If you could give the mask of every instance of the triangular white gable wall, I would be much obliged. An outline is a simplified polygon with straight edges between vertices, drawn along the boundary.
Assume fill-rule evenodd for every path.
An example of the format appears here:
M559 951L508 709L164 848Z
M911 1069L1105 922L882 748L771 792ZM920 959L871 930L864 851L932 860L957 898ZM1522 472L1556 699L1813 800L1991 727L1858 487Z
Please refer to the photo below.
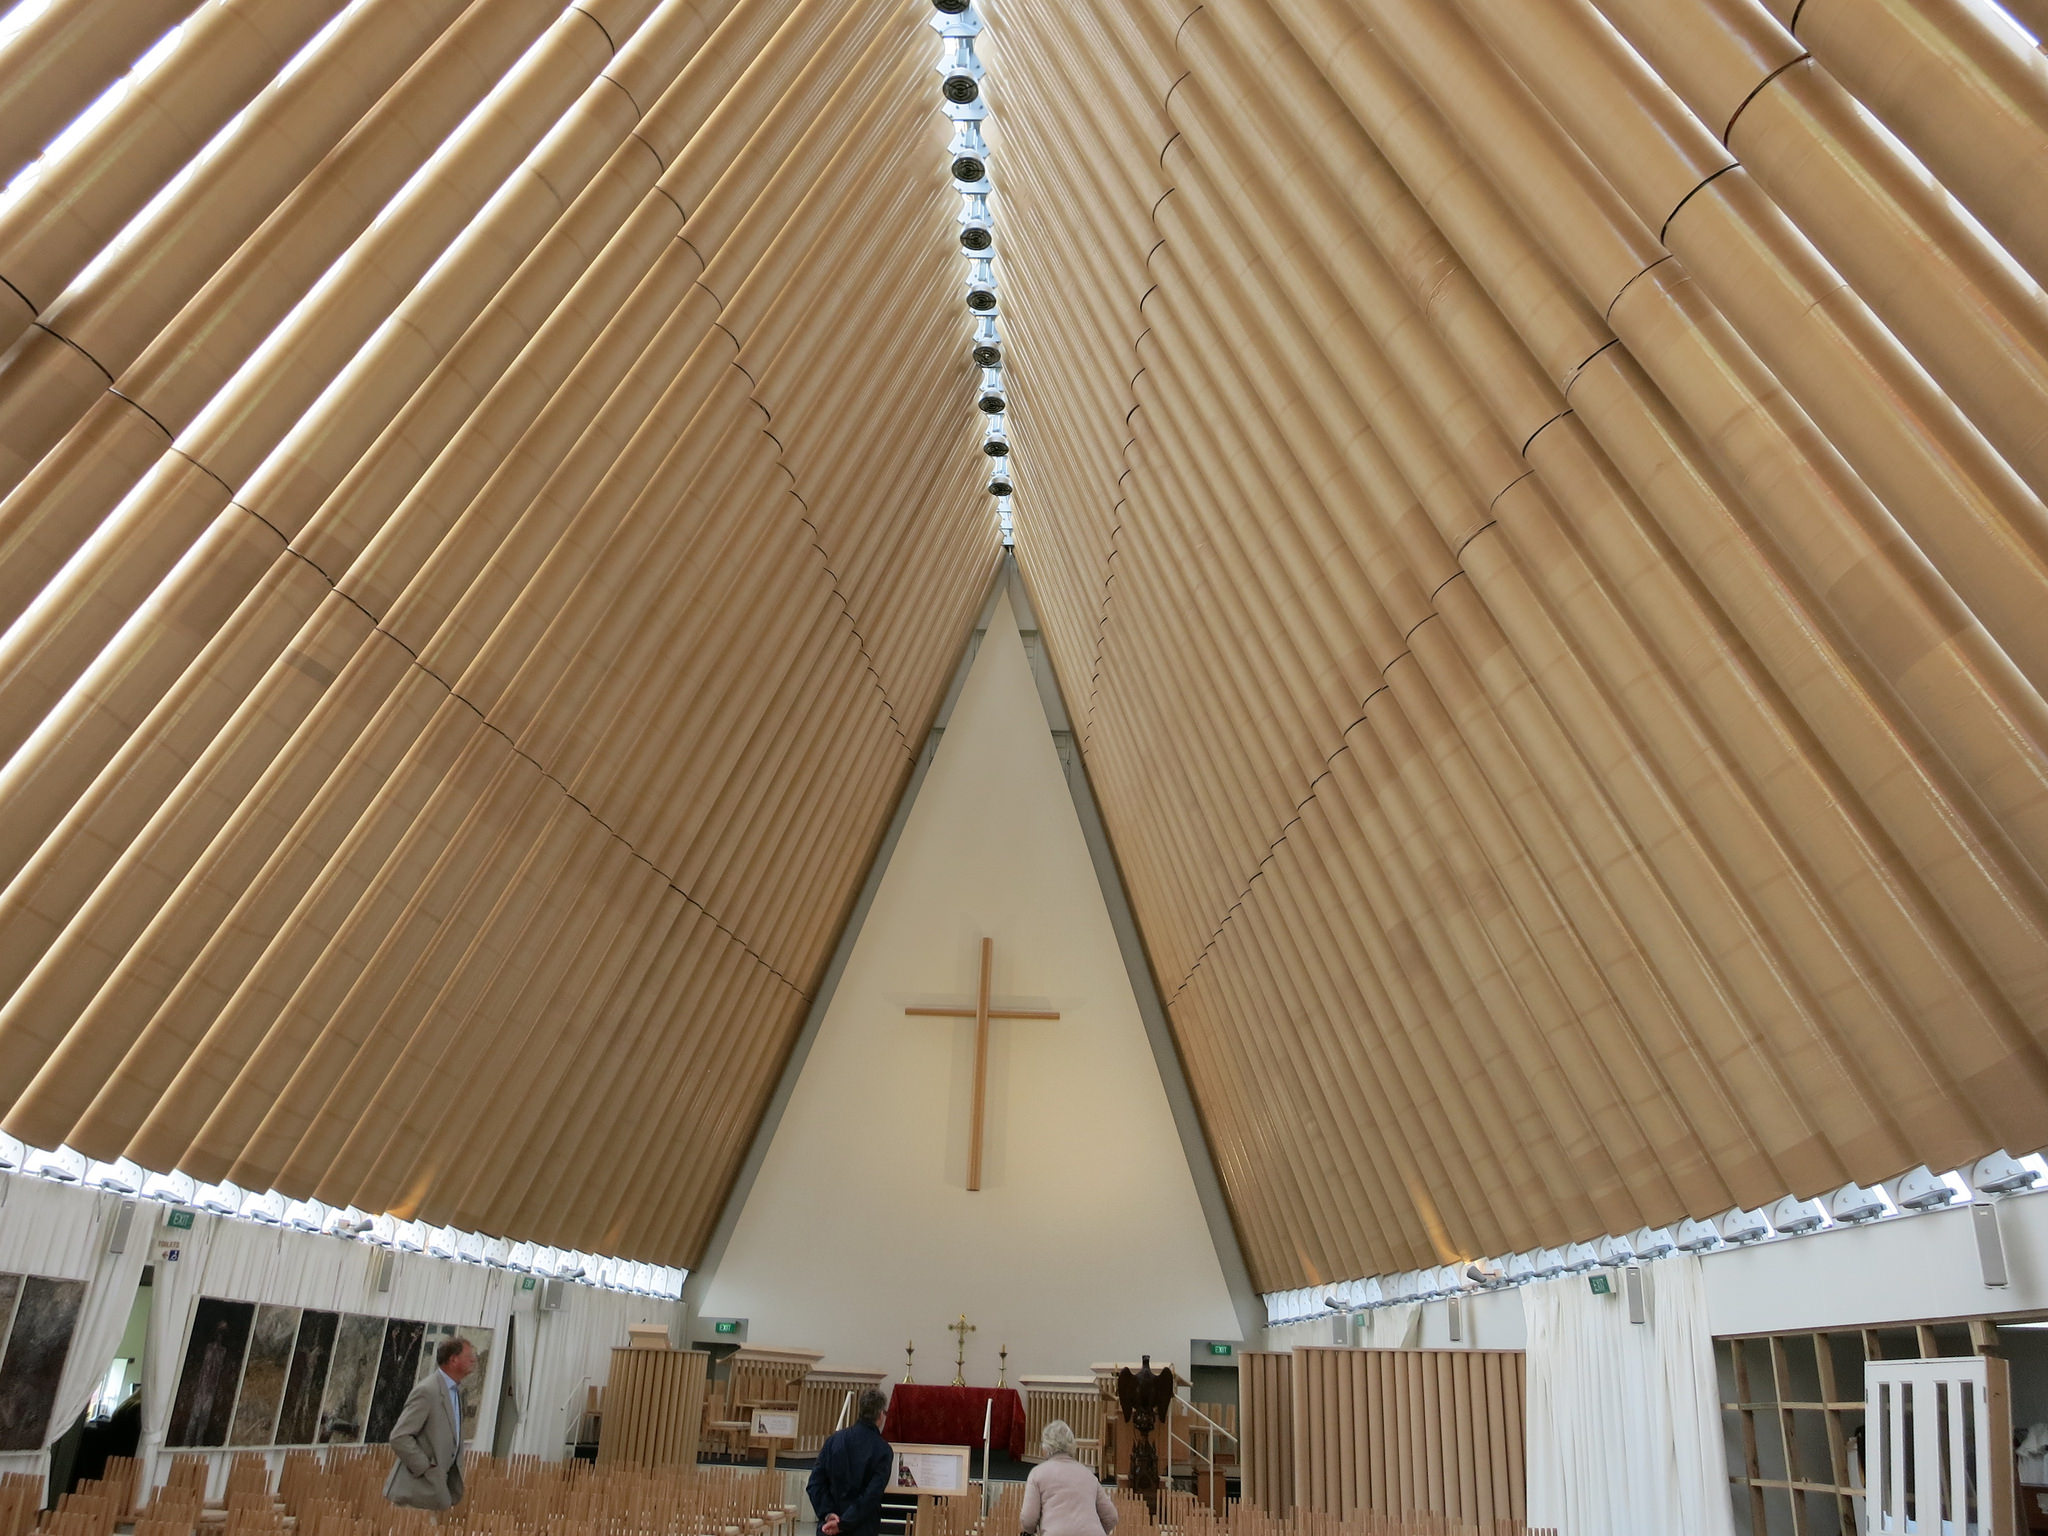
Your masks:
M944 1326L963 1311L979 1328L969 1339L968 1380L993 1383L998 1346L1009 1344L1009 1374L1075 1372L1145 1351L1185 1369L1190 1338L1235 1338L1238 1324L1007 597L1001 598L722 1257L697 1308L702 1315L747 1317L753 1343L825 1350L828 1364L901 1373L905 1341L916 1339L919 1381L949 1381L955 1348ZM965 1191L973 1022L905 1017L906 1004L972 1003L982 935L995 938L997 1003L1061 1011L1059 1022L996 1022L992 1034L982 1191Z

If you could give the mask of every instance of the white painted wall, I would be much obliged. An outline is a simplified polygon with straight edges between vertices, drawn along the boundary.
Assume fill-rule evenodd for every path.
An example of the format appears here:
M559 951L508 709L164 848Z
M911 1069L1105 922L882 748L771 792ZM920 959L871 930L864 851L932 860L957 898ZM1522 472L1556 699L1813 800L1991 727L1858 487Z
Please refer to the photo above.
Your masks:
M828 1365L901 1371L905 1341L915 1338L919 1381L950 1380L954 1348L945 1326L963 1311L979 1328L969 1341L967 1379L993 1384L999 1345L1009 1344L1009 1374L1084 1372L1091 1363L1149 1353L1185 1371L1190 1338L1237 1336L1231 1305L1006 596L1001 599L734 1232L699 1307L704 1315L748 1317L751 1343L824 1350ZM965 1192L973 1022L906 1018L905 1005L972 1002L981 936L995 937L997 1001L1061 1011L1060 1021L999 1023L993 1027L983 1191Z

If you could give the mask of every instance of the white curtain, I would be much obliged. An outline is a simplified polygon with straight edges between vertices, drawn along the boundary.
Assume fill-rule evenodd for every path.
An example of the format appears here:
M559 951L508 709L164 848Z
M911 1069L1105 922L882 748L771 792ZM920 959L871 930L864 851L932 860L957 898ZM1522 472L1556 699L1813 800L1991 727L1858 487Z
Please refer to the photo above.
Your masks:
M1532 1528L1553 1527L1565 1536L1734 1536L1712 1345L1699 1259L1683 1255L1644 1267L1649 1322L1632 1325L1621 1295L1595 1296L1582 1275L1523 1288L1527 1331L1527 1522Z
M662 1323L675 1334L684 1317L682 1304L566 1283L562 1288L562 1303L558 1310L519 1311L515 1392L520 1412L511 1450L558 1460L576 1429L589 1386L602 1386L608 1379L611 1349L626 1346L631 1323ZM524 1293L536 1303L541 1292Z
M1274 1352L1290 1352L1298 1346L1329 1346L1334 1342L1335 1330L1330 1315L1268 1327L1264 1332L1263 1349Z
M1356 1315L1352 1342L1359 1347L1384 1348L1418 1348L1423 1311L1419 1304L1410 1302L1372 1308ZM1329 1347L1338 1336L1336 1313L1266 1328L1260 1347L1267 1351L1288 1352L1299 1346Z
M122 1196L21 1176L0 1174L0 1271L85 1281L87 1285L78 1321L60 1378L42 1450L0 1455L0 1471L48 1473L49 1447L87 1407L97 1386L106 1376L132 1310L142 1269L149 1255L152 1207L138 1206L123 1253L107 1251L124 1201Z
M1380 1348L1416 1348L1419 1344L1422 1316L1420 1304L1409 1302L1375 1308L1359 1315L1356 1341L1361 1347Z

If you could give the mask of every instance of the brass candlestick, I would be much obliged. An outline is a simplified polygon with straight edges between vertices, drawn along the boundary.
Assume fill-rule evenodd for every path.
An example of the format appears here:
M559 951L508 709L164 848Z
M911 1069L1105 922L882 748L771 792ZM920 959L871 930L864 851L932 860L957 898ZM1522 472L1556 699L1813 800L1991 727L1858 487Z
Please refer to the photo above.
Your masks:
M903 1384L913 1384L912 1365L912 1360L914 1353L914 1340L906 1342L906 1359L905 1374L902 1380Z
M1006 1387L1006 1371L1007 1345L1003 1344L999 1350L999 1377L997 1385L999 1389Z

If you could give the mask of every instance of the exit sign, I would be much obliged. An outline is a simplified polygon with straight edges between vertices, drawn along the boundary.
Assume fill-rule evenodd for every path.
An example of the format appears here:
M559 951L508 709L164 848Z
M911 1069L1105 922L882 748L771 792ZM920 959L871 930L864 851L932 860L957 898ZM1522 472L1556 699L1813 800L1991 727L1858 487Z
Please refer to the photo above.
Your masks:
M166 1225L169 1229L179 1230L190 1229L194 1226L194 1212L187 1210L178 1210L174 1209L167 1212Z
M714 1322L714 1332L723 1335L736 1334L739 1330L738 1320L722 1319Z
M1211 1342L1208 1346L1208 1353L1213 1356L1231 1356L1234 1348L1228 1343Z
M534 1276L530 1275L522 1276L519 1288L522 1291L533 1291L536 1287L536 1281Z
M1607 1275L1595 1274L1588 1277L1589 1290L1596 1295L1611 1295L1613 1289L1611 1280Z

